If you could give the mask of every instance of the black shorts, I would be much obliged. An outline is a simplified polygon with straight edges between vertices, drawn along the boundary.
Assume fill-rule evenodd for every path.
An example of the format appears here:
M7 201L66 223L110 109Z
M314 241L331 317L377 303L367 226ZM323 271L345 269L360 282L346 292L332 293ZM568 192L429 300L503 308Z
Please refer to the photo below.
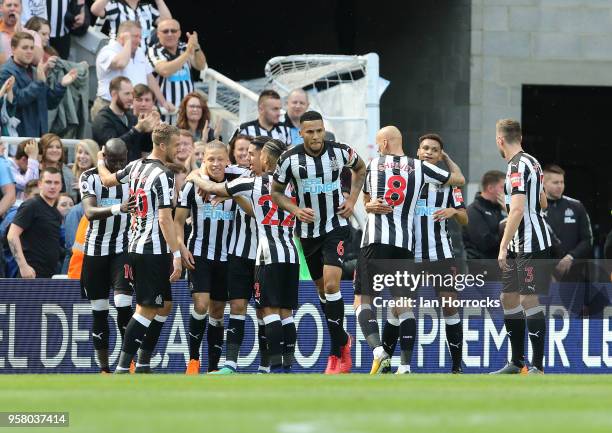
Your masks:
M532 294L544 295L548 294L551 277L554 266L554 262L551 258L550 249L544 250L532 253L518 253L508 252L507 259L508 269L502 272L502 281L503 287L502 292L507 293L513 293L517 292L521 295L534 295Z
M255 267L255 260L253 259L244 258L233 255L228 255L228 263L227 267L229 278L227 279L228 297L229 300L238 299L243 299L250 300L253 294Z
M254 297L257 308L268 307L290 309L297 310L298 302L299 272L299 264L287 263L275 263L256 266L255 271Z
M354 277L354 291L355 295L365 295L370 296L379 295L383 292L374 287L374 275L380 275L393 274L397 271L411 271L414 267L414 253L406 249L390 245L375 243L361 248L357 261L357 265ZM391 296L410 296L409 290L405 288L395 286L391 288Z
M151 307L162 307L166 301L172 301L170 277L172 273L173 265L173 259L172 254L143 254L129 253L129 258L131 269L131 277L136 297L136 302L138 305Z
M323 265L342 267L345 243L349 236L349 230L348 226L343 226L335 229L327 233L315 238L300 238L303 251L312 280L315 281L319 279L323 276Z
M127 253L123 253L104 256L84 256L80 280L81 290L82 297L89 300L108 299L110 290L128 292L132 292L132 287L129 280L129 259Z
M228 276L227 271L228 269L226 261L216 261L207 259L200 256L194 256L195 264L195 270L189 272L189 286L191 294L198 293L210 293L210 300L221 301L227 301L228 298L227 287Z
M456 291L455 276L460 272L456 258L445 258L440 260L430 261L425 261L417 263L416 270L421 274L427 278L422 286L423 287L432 287L437 293L442 292L451 292Z

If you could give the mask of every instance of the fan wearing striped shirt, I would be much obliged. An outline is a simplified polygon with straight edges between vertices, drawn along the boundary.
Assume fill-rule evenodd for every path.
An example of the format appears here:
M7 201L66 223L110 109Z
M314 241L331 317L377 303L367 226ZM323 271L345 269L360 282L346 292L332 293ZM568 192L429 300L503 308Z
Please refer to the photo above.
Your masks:
M542 212L547 206L547 200L543 185L543 171L537 159L523 151L521 125L517 120L503 119L496 123L496 144L501 156L508 162L505 187L505 198L508 216L499 250L498 262L502 272L502 289L501 300L504 313L504 321L512 350L511 360L503 367L492 374L517 374L523 372L530 374L542 374L546 331L546 322L544 310L539 301L539 294L547 295L553 266L551 259L551 236ZM533 350L532 364L530 368L526 367L524 357L525 323Z
M268 89L261 92L258 99L258 118L251 121L241 124L234 134L243 134L255 137L264 136L280 140L287 144L292 144L291 137L291 133L288 126L280 122L282 104L280 95L274 90Z
M297 335L292 312L298 307L299 258L293 237L294 216L286 211L279 210L271 200L270 187L272 183L272 172L281 153L287 148L281 140L269 139L260 151L254 143L250 148L252 169L258 175L251 177L241 177L223 185L195 178L194 181L206 192L220 196L233 197L248 212L256 218L259 235L255 292L254 296L258 311L262 311L272 373L290 372L294 359L294 352ZM231 372L220 370L218 374L231 374ZM285 194L291 199L291 194L288 187ZM231 369L226 363L226 370Z
M366 168L364 163L354 150L346 144L324 140L325 128L321 114L313 111L308 111L301 116L301 127L300 134L305 143L292 147L281 156L276 167L272 189L272 200L279 208L297 216L295 231L300 239L310 274L317 287L324 310L331 339L330 352L325 374L349 373L352 367L351 338L343 327L344 305L339 285L341 277L345 243L349 232L347 219L352 215L354 206L364 183ZM346 200L341 191L340 174L345 166L352 171L351 193ZM285 195L286 187L290 182L297 197L297 203Z
M458 265L453 249L451 237L447 229L447 220L453 220L463 227L469 223L459 183L451 183L441 187L431 184L423 187L417 202L416 215L414 222L415 242L415 260L419 263L421 268L430 275L441 275L444 282L446 276L450 276L458 273ZM457 307L443 303L443 312L445 323L446 338L452 361L451 373L456 374L462 373L462 357L463 327ZM437 134L425 134L419 138L419 146L416 154L420 160L433 164L437 164L443 160L448 165L449 157L444 151L444 144L441 137ZM439 299L452 300L457 299L457 292L453 287L435 286Z
M114 302L117 312L117 325L123 339L127 325L132 315L132 288L129 281L128 237L130 214L136 211L136 196L129 194L129 186L124 184L107 188L102 183L96 166L82 173L79 182L84 214L88 221L84 250L83 262L80 281L82 296L90 301L92 309L92 338L94 348L102 373L110 373L108 356L109 340L109 290L114 290ZM127 146L120 138L108 140L105 146L105 166L114 173L124 168L127 162Z
M380 155L368 164L363 191L367 220L355 274L354 288L355 296L354 305L358 322L367 341L373 352L373 360L370 374L391 372L391 361L399 335L400 339L401 359L397 374L410 373L410 362L416 337L416 322L413 311L407 307L395 307L387 309L387 319L383 329L382 342L380 336L374 308L382 296L381 289L374 288L375 276L393 274L400 271L415 272L413 223L417 218L416 209L421 191L433 185L464 184L464 179L458 167L451 161L448 172L430 163L404 155L401 132L395 126L386 126L376 133L376 141ZM392 298L399 300L410 297L413 293L410 287L391 287Z

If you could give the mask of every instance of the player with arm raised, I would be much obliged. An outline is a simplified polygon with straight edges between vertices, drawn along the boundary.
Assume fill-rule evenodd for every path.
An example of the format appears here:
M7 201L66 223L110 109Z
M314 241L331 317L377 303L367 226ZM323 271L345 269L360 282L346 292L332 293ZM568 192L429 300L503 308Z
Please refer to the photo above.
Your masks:
M79 182L84 214L89 221L85 240L83 262L80 281L83 296L91 302L93 320L92 327L92 335L95 352L102 372L110 373L108 356L109 340L109 326L108 322L109 306L109 289L114 290L114 302L117 312L117 325L122 338L132 314L132 288L129 281L128 234L130 217L129 213L135 211L135 196L130 196L128 184L107 188L102 184L97 166L82 173ZM108 140L105 146L105 165L113 172L123 169L127 162L127 146L120 138Z
M551 237L541 211L546 208L546 197L543 187L543 171L538 161L532 156L524 152L521 144L522 138L520 122L504 118L496 123L496 143L502 157L508 162L505 189L508 218L500 245L498 260L502 273L503 286L501 300L504 313L504 321L512 351L511 361L493 374L515 374L523 372L530 374L543 374L543 362L546 328L546 321L543 308L539 302L539 295L547 293L550 280L550 263ZM525 322L533 349L532 366L527 370L524 358Z
M259 153L260 161L253 160L252 165L255 172L264 173L253 177L241 177L224 185L214 183L193 177L194 182L206 192L220 196L231 196L236 200L249 212L253 213L257 222L259 237L257 261L257 280L255 294L255 300L258 308L263 312L263 316L272 372L290 371L294 360L295 343L297 336L293 316L293 310L297 309L299 276L299 260L293 237L294 216L286 211L278 209L271 199L270 188L272 181L272 173L279 157L286 147L282 141L270 138ZM255 152L253 143L250 152L253 156ZM287 196L291 198L290 193L286 191Z
M281 209L297 215L295 232L300 238L310 274L317 287L321 299L325 299L325 312L328 328L331 338L331 350L326 370L326 374L349 373L352 366L351 351L351 338L343 328L344 312L344 304L340 290L340 283L344 251L344 243L348 235L348 223L365 178L365 165L354 150L345 144L324 140L325 130L321 114L310 110L301 116L301 135L305 143L293 147L283 154L279 160L274 175L271 193L273 202ZM345 200L341 191L340 175L344 166L352 170L351 192L349 198ZM285 195L286 186L291 183L297 198L297 204Z
M138 349L139 353L135 372L150 373L149 360L159 337L162 327L172 308L171 282L178 280L182 271L181 250L175 232L172 215L174 191L174 174L165 164L173 161L180 132L176 127L162 123L155 127L152 134L153 150L148 158L139 160L113 175L105 166L103 150L98 154L98 171L103 184L107 187L117 186L123 183L130 184L130 194L136 196L136 210L132 221L131 236L129 243L130 270L136 296L136 311L127 326L119 362L115 372L119 374L127 373L131 362ZM187 252L183 250L183 256L187 256Z
M390 371L390 359L394 351L398 335L401 334L401 352L402 364L398 370L399 374L409 372L409 363L416 336L416 323L413 312L407 308L396 308L388 311L388 317L383 330L383 341L381 342L376 315L373 307L372 272L384 262L384 266L392 266L392 261L397 261L405 266L406 261L414 259L413 244L413 225L415 208L420 190L430 184L441 185L453 182L460 184L465 182L458 167L450 165L450 173L431 164L405 156L403 151L401 133L395 126L386 126L375 135L380 155L368 164L363 190L367 219L355 277L355 306L358 322L374 356L371 374ZM397 298L403 293L392 290L392 295Z

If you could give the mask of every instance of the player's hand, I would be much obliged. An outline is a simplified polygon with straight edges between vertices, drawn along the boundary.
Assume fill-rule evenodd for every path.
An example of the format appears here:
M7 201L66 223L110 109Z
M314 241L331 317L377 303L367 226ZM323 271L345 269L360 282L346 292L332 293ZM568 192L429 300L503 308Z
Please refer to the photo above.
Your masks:
M336 213L341 216L345 218L349 218L353 213L354 206L355 204L354 200L350 199L346 199L343 204L338 207L338 211Z
M62 78L61 83L62 86L66 87L72 84L76 79L78 75L78 70L73 68Z
M365 209L367 213L382 214L387 214L393 212L393 208L385 203L381 198L376 199L372 198L369 202L365 204Z
M501 249L501 247L498 256L498 264L501 270L505 271L509 269L507 262L507 250L505 249Z
M312 223L315 222L315 214L312 208L301 208L296 212L295 213L296 217L302 222L308 223Z
M36 273L34 269L26 263L22 266L19 267L19 272L21 276L21 278L28 279L35 279L36 277Z
M229 197L214 196L210 199L210 203L214 206L221 204L225 201L229 199Z
M137 210L136 195L130 195L128 200L122 203L121 202L120 208L122 213L126 214L127 213L133 213Z
M193 256L191 252L187 249L185 245L181 245L180 248L183 267L184 265L186 269L193 270L195 269L195 261Z
M25 154L27 155L29 159L37 159L39 152L38 144L37 144L36 140L32 139L25 144L24 149Z
M100 161L104 162L105 158L105 150L104 145L97 153L97 158L99 164Z
M559 275L564 275L568 272L572 265L573 259L570 255L565 255L559 262L556 267L556 270L561 274Z
M443 208L445 209L440 209L433 213L433 214L434 221L441 221L452 218L453 216L457 214L457 210L453 208Z
M173 258L173 271L171 275L169 280L171 283L176 281L180 278L182 271L182 257L177 257L179 258Z

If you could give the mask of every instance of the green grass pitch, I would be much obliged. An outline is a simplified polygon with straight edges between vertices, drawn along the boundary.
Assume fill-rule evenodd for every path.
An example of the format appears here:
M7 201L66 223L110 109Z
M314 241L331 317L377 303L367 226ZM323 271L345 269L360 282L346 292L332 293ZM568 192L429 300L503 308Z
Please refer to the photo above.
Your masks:
M612 432L612 375L548 375L542 376L434 375L416 374L404 376L387 375L381 376L357 375L330 376L316 375L245 375L226 377L169 375L131 376L69 375L0 375L0 411L66 411L70 413L70 428L20 429L16 431L103 432L153 432L176 433L190 432L291 433L470 432L553 432Z

